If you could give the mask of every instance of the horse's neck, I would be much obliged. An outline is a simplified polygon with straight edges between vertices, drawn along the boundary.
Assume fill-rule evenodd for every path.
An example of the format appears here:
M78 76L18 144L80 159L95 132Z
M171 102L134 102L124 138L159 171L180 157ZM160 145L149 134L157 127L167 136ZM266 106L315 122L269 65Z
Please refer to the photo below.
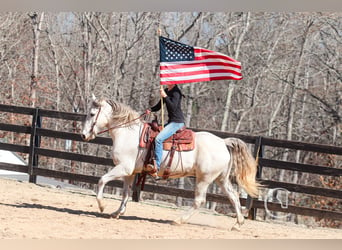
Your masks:
M111 113L108 124L108 129L110 130L110 134L115 145L115 140L119 140L121 142L125 142L125 137L127 141L128 140L136 137L138 142L138 140L140 127L142 127L143 123L140 119L139 114L127 107L122 104L117 103L111 101L107 102L111 107Z
M119 127L110 130L110 134L114 142L116 140L126 139L128 144L129 137L130 138L134 137L138 138L135 140L138 144L140 132L143 125L143 122L139 121L141 120L137 120L132 123L134 124L128 124L121 126L117 126Z

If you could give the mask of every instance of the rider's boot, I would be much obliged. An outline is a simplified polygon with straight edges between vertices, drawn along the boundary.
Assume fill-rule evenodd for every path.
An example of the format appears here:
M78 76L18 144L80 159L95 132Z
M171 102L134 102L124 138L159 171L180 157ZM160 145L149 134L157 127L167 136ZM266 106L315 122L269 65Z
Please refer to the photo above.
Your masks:
M158 170L157 165L155 159L154 160L153 158L152 163L148 163L145 167L144 169L147 173L153 177L157 177L158 176L157 174Z

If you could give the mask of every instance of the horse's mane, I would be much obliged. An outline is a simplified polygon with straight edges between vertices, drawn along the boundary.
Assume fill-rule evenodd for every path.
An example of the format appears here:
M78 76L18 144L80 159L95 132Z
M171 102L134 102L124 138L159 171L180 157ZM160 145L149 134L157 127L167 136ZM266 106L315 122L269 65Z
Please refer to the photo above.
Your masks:
M116 122L115 123L119 124L120 123L124 123L129 122L135 119L139 116L138 112L137 112L130 107L122 103L111 100L106 100L106 101L112 108L112 110L111 119Z

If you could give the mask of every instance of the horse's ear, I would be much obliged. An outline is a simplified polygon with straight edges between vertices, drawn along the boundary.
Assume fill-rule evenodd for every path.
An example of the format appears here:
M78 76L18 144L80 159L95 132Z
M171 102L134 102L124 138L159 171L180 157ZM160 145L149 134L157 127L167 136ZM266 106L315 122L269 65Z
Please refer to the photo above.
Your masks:
M92 94L92 98L93 104L95 107L99 107L100 105L100 103L97 99L93 93Z

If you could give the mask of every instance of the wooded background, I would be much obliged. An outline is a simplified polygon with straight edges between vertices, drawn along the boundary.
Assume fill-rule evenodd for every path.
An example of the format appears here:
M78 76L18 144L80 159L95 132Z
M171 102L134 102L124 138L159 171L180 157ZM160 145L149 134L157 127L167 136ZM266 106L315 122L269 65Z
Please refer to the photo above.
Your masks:
M244 80L216 81L179 85L186 97L183 102L183 110L186 116L186 126L211 129L283 139L341 146L342 138L341 134L342 74L341 70L342 38L342 13L330 13L313 12L307 13L211 12L116 12L112 13L94 12L27 12L0 13L0 103L79 113L85 113L92 93L97 96L116 100L125 103L140 112L153 105L159 100L159 51L158 28L163 36L191 45L205 48L223 53L241 62ZM333 155L325 156L315 153L272 149L265 152L270 158L342 168L341 157ZM295 173L287 174L282 170L266 173L269 177L295 183L300 179L306 183L316 183L342 189L341 178L330 179ZM110 148L92 147L85 144L59 140L48 140L41 142L51 147L110 157ZM49 168L59 168L69 171L99 174L107 170L73 162L63 162L45 159ZM43 126L65 131L79 132L81 123L53 123L45 118ZM0 119L16 124L30 124L31 120L24 116L16 116L1 113ZM11 142L27 144L28 138L0 132L0 137ZM341 200L336 205L342 207Z

